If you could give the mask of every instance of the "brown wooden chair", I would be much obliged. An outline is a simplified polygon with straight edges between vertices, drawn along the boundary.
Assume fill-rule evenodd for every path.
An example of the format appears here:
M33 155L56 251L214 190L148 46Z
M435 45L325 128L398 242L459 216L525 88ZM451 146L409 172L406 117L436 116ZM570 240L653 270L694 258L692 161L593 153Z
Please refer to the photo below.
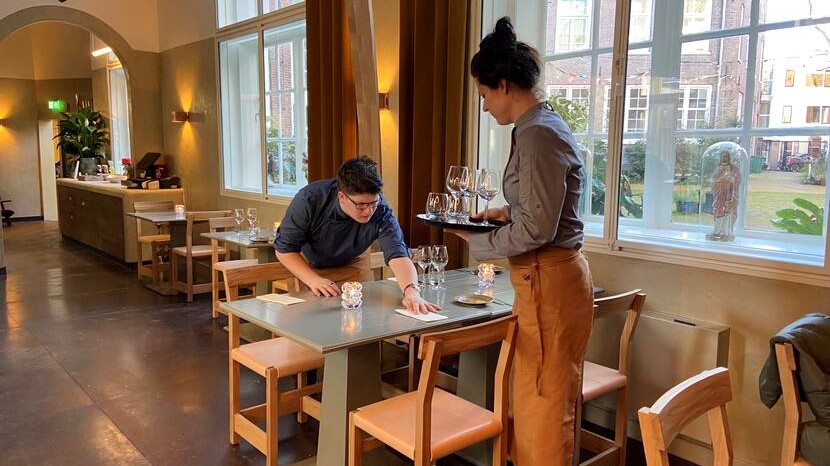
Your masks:
M215 239L211 239L211 269L212 317L216 319L221 311L218 304L225 299L220 297L220 291L224 286L224 271L232 268L247 267L258 263L257 259L249 259L227 260L229 252L225 255L225 260L220 260L220 251L219 240ZM235 229L237 225L233 217L222 217L212 218L208 220L210 233L214 233Z
M171 240L170 234L162 231L156 225L156 234L146 235L141 234L142 226L145 222L137 218L136 222L137 256L137 274L139 282L144 276L152 278L153 284L159 284L162 279L162 273L170 271L170 261L162 262L163 257L169 258L169 248ZM175 201L141 201L132 203L134 212L173 212L175 208ZM144 265L144 248L146 244L150 250L151 265Z
M193 294L210 292L212 288L211 282L195 283L195 262L200 259L212 260L212 251L210 245L194 245L194 224L207 221L211 218L231 216L231 211L226 210L222 211L199 211L186 213L186 245L172 248L171 252L172 258L172 286L174 290L186 292L188 302L193 302ZM179 281L178 273L180 257L184 259L186 268L186 282ZM218 255L224 259L227 254L227 248L221 247L217 251Z
M731 386L728 369L719 367L701 373L673 387L662 396L650 407L642 407L638 413L647 466L669 466L667 448L682 429L688 424L703 414L707 414L714 455L713 466L731 466L733 457L726 410L726 405L732 398Z
M630 369L630 346L646 296L641 290L636 289L617 295L595 299L595 318L601 318L617 312L626 312L626 318L619 342L619 355L617 368L606 367L586 360L583 367L581 398L578 402L576 420L581 421L582 404L609 393L616 393L615 431L614 441L580 428L577 432L575 452L581 447L596 454L580 465L596 465L600 464L624 466L626 453L628 408L627 400L628 376Z
M298 422L305 422L306 414L320 420L320 404L308 395L322 392L322 383L319 377L315 384L310 385L306 383L308 372L324 368L324 358L321 354L289 339L280 337L240 346L240 318L229 312L229 421L230 443L236 445L242 437L266 456L266 465L273 466L277 465L278 431L278 416L296 412ZM239 288L259 282L275 280L288 280L293 276L282 264L274 262L225 270L225 290L228 301L236 300L239 296ZM240 410L240 364L265 378L266 384L266 403ZM297 384L295 389L282 392L278 391L278 378L295 376ZM266 425L265 431L255 424L264 420Z
M785 410L785 419L782 449L781 466L811 466L799 453L799 442L801 422L801 403L796 372L797 365L793 347L790 343L775 343L776 358L782 390L782 394Z
M444 456L486 439L493 439L493 465L505 465L507 458L507 431L508 383L514 353L517 328L517 316L512 316L489 322L454 330L422 335L419 354L423 364L418 390L374 403L351 412L349 418L349 466L361 466L363 452L386 444L414 461L415 466L427 466ZM502 343L495 376L494 407L491 411L435 387L435 381L441 357L498 343ZM364 438L364 432L372 437Z

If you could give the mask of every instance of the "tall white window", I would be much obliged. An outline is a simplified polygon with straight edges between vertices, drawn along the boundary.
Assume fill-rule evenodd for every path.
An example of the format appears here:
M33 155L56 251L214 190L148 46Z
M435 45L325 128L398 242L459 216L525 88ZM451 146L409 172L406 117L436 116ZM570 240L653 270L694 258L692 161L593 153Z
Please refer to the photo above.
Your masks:
M648 118L648 86L629 86L627 90L626 111L625 132L641 132L646 130Z
M555 50L557 53L584 49L587 47L590 36L591 15L591 1L587 0L558 0L556 3L556 16L557 14Z
M678 129L700 129L704 128L708 125L709 109L709 96L711 88L707 86L686 86L680 85L680 92L678 122ZM740 104L741 99L736 95L736 103ZM735 111L740 114L740 105Z
M130 115L128 101L126 75L120 64L108 67L109 97L110 127L111 158L115 172L122 173L122 159L131 159L130 124Z
M285 0L262 3L264 9L272 8L276 11L267 14L262 22L225 37L220 37L219 48L223 174L222 194L238 194L285 201L307 184L306 73L306 36L305 21L297 18L297 8L287 12L282 8L298 2Z

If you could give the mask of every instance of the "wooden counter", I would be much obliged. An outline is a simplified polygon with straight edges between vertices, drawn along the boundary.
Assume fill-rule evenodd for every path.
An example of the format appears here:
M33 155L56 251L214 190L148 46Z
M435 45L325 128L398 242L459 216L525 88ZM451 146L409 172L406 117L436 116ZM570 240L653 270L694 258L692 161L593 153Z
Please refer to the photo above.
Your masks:
M127 263L134 263L136 259L136 219L125 214L133 211L133 203L140 201L164 201L171 200L179 204L184 204L184 189L149 190L137 189L129 189L119 184L104 182L87 182L64 178L57 180L59 223L61 234L90 246Z

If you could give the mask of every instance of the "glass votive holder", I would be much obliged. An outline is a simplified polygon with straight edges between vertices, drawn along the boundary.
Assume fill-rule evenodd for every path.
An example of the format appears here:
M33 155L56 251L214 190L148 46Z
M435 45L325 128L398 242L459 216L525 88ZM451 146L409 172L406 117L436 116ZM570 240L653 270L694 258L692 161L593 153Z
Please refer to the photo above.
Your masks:
M358 309L362 304L362 284L359 282L344 282L341 288L341 304L344 309Z
M489 287L493 285L495 278L495 274L494 265L491 263L482 263L478 265L478 269L479 287Z
M346 308L341 311L341 331L350 333L359 332L362 328L362 309L358 308L350 309Z
M185 206L182 204L176 204L174 207L174 211L176 216L179 217L183 217L185 214Z

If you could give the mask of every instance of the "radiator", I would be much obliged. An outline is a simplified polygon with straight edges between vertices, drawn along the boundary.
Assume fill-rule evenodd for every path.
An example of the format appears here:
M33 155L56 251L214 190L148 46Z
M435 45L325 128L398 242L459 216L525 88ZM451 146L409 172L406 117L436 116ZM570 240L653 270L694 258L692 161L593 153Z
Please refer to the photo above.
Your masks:
M637 411L644 406L650 406L666 391L680 382L704 370L719 366L728 367L729 328L723 325L655 312L643 312L641 316L632 342L631 371L629 378L629 436L640 439ZM586 360L611 367L617 367L619 342L625 316L619 313L595 319L591 337L586 354ZM583 416L588 421L612 429L614 425L615 398L612 394L593 401L585 406ZM711 446L706 420L704 416L688 426L679 435L696 442Z

